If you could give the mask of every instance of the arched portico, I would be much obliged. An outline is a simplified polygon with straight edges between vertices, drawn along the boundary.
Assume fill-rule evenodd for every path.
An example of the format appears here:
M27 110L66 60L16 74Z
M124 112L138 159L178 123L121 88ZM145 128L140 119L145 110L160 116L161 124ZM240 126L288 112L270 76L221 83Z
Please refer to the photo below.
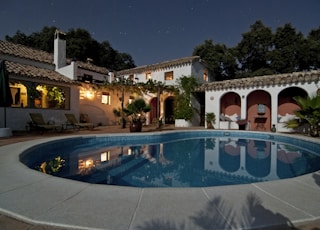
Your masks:
M168 124L174 124L174 96L171 96L167 97L164 101L164 111L165 123Z
M198 92L205 92L205 113L211 112L215 113L217 117L215 127L218 129L238 129L237 121L242 120L249 120L250 124L247 129L262 131L270 131L273 124L278 131L285 132L292 131L284 128L284 120L292 118L294 112L298 107L292 98L295 96L315 96L320 87L320 71L311 71L309 72L297 72L288 74L284 74L246 78L218 82L206 83L197 89ZM258 110L264 110L264 116L257 120L256 117L259 118ZM222 112L228 117L225 120L219 119ZM232 114L235 109L237 112L237 117ZM262 121L264 125L260 124Z
M282 90L278 95L278 102L277 125L278 131L288 131L287 127L286 129L285 127L285 123L293 117L295 116L294 114L296 110L300 108L294 99L294 97L299 96L304 97L308 96L308 93L303 89L302 88L293 86Z
M250 92L248 96L247 97L247 117L246 117L249 125L248 130L267 131L271 131L271 96L267 91L263 90L256 90L251 92Z

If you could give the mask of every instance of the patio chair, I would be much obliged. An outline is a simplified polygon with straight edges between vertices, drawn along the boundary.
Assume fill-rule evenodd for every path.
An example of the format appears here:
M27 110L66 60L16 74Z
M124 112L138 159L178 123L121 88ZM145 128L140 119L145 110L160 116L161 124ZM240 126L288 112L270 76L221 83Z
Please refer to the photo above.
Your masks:
M66 113L65 116L67 120L67 126L72 126L74 128L78 128L80 130L81 128L85 128L92 129L94 128L94 124L92 123L88 123L90 122L83 123L78 121L74 114Z
M41 132L49 130L55 130L60 131L62 130L62 126L60 125L55 125L54 122L50 121L46 122L45 121L42 114L40 113L30 113L31 123L29 124L33 127L29 127L40 131L42 131Z

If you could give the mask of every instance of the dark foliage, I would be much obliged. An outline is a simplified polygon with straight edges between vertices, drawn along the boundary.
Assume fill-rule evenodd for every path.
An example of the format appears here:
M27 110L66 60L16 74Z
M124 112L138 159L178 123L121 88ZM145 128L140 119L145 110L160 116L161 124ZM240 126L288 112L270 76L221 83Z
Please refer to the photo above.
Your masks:
M135 67L134 61L130 55L126 53L121 53L117 50L113 49L108 41L104 41L101 43L92 38L89 32L83 29L71 29L66 33L67 41L67 48L66 53L68 58L72 58L76 60L82 61L86 61L88 58L92 59L94 64L98 66L102 66L114 70L119 70L131 68ZM7 35L5 38L7 41L46 51L53 54L54 48L54 43L53 41L55 32L57 28L55 27L44 27L41 32L35 32L28 36L20 31L17 31L15 35L11 37Z

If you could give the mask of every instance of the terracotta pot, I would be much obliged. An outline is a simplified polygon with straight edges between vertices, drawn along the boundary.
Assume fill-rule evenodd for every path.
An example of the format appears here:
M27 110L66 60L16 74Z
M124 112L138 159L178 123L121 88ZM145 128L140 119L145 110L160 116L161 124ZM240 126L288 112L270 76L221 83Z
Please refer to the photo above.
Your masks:
M140 122L135 122L137 123L132 123L129 128L130 130L130 132L141 132L142 130L142 123Z

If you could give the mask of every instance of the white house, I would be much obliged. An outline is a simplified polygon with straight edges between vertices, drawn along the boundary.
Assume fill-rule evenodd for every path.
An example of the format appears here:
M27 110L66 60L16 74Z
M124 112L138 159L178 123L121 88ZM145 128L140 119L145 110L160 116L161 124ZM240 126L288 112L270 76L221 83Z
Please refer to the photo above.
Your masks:
M149 65L141 66L134 68L115 72L115 77L120 78L130 79L135 82L141 82L146 83L150 79L155 81L164 83L166 85L176 85L176 80L183 76L192 76L196 78L200 84L212 81L212 80L207 67L203 60L198 56L191 56L163 62ZM159 100L157 94L152 93L144 95L145 99L152 107L149 117L150 123L157 117L163 118L166 123L173 123L173 109L174 97L172 94L168 93L161 94ZM201 122L201 113L195 116L191 124L198 126ZM202 110L201 103L197 100L193 100L194 106L198 111ZM157 107L158 100L160 101L159 112Z
M55 71L55 67L53 61L53 56L49 53L24 46L4 41L0 41L0 59L4 60L6 65L9 76L10 86L13 102L12 106L6 109L6 126L15 131L22 130L26 130L28 123L30 120L29 113L42 113L47 120L53 121L57 124L62 124L65 120L64 113L69 112L77 114L79 111L79 96L78 83ZM0 108L0 127L4 126L4 108ZM59 102L53 96L54 92L59 95Z
M104 67L100 67L93 64L91 58L84 62L66 59L66 43L65 34L60 31L56 31L54 39L54 54L24 46L4 41L0 41L0 58L6 61L9 74L10 85L14 101L14 104L6 110L9 115L6 122L8 127L15 131L26 130L30 120L29 113L34 112L41 113L45 119L55 122L57 124L64 124L66 121L64 113L74 113L79 119L81 114L87 114L90 119L95 125L112 125L118 122L117 118L113 115L113 110L121 107L121 103L126 104L138 96L125 91L122 100L121 89L109 89L101 87L105 82L111 82L120 77L129 78L139 82L145 82L149 79L160 81L168 85L175 84L176 79L182 76L193 76L197 78L202 82L208 82L210 78L206 67L200 57L188 57L116 72L115 73ZM173 114L173 103L174 99L173 95L167 94L160 96L161 110L161 115L169 121ZM153 106L153 110L148 117L148 124L157 116L156 105L157 95L151 94L145 95L145 100ZM62 95L58 103L48 96L52 95L50 91L54 90ZM4 108L0 108L0 118L3 118L3 112ZM0 123L3 127L3 119L1 119Z
M95 125L112 125L118 122L117 117L113 115L113 110L119 108L138 96L119 88L113 89L100 87L106 82L111 82L116 79L127 78L135 82L146 82L150 79L161 82L167 85L174 85L180 76L192 76L198 79L202 84L196 91L196 98L192 102L199 112L192 121L192 125L204 125L204 114L210 112L215 113L217 118L215 128L224 129L239 129L239 122L245 122L245 128L251 130L269 131L273 126L279 131L292 131L285 128L283 123L294 116L294 111L299 108L292 98L296 96L312 96L320 92L320 71L301 72L239 79L217 82L213 82L206 65L199 56L187 57L115 72L114 73L106 68L93 65L90 59L86 62L70 60L66 58L66 41L62 32L57 31L54 40L54 54L24 46L0 40L0 59L5 61L8 71L12 96L14 102L11 107L6 108L6 125L15 131L26 130L29 120L29 113L34 112L41 113L45 118L58 124L66 123L64 113L73 113L80 118L80 114L87 114ZM174 95L167 93L159 94L149 93L142 96L153 108L148 117L148 124L159 116L167 123L173 122L173 109ZM4 127L4 108L0 107L0 127Z
M24 131L29 128L28 123L30 119L29 113L41 113L46 120L58 124L62 125L66 123L65 113L74 113L79 119L81 114L88 114L94 124L108 124L107 120L111 119L112 109L107 110L106 107L111 107L102 102L103 92L97 90L97 85L104 83L110 77L108 69L94 65L89 61L86 63L66 59L66 40L63 39L64 34L59 31L55 33L54 46L54 54L5 41L0 41L0 59L5 61L9 75L10 87L14 103L5 112L11 116L7 116L6 123L13 131ZM0 127L4 127L4 108L0 108ZM49 97L57 93L60 94L59 103Z
M314 96L320 93L320 71L298 72L272 75L238 79L218 82L207 83L198 88L197 91L205 93L205 113L211 112L215 113L217 117L215 127L219 129L239 129L239 121L246 124L242 127L249 130L264 131L270 131L273 127L280 132L292 132L292 130L285 128L285 122L295 117L294 113L299 107L293 99L294 96Z

